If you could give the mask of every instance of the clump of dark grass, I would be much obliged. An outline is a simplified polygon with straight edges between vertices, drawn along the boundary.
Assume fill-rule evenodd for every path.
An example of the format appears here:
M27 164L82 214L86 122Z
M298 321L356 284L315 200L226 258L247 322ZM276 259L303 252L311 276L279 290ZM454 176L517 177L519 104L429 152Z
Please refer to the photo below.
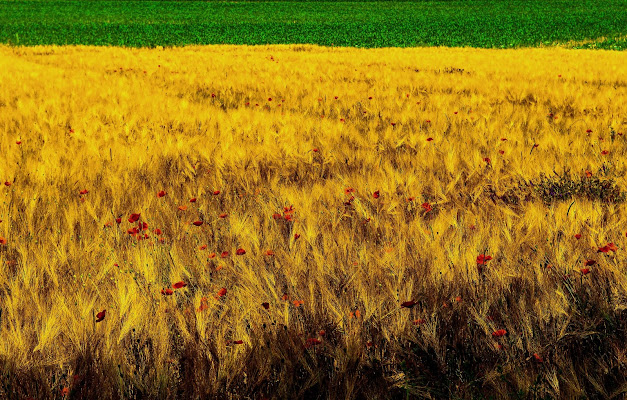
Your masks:
M594 201L599 201L605 203L623 203L626 199L627 195L617 187L613 179L604 179L595 175L578 178L573 178L567 169L560 175L555 172L555 176L548 176L542 173L539 178L533 185L535 193L544 203L549 204L554 201L565 201L574 198L585 198Z
M499 200L508 206L516 206L534 199L539 199L546 205L561 201L567 201L573 199L585 199L610 204L619 204L627 201L627 193L619 188L613 178L605 178L595 175L580 177L572 177L570 171L566 170L561 174L554 172L553 176L542 174L536 179L529 182L522 181L505 190L502 194L498 194L492 186L488 186L484 192L495 202Z

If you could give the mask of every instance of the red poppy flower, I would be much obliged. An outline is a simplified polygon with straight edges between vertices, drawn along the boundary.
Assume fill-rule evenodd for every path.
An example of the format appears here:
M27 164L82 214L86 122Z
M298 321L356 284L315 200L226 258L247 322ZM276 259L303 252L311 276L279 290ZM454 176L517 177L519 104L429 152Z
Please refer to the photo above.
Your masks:
M411 202L416 198L412 197L408 197L407 200L409 202Z
M201 226L203 223L203 221L196 221L192 223L194 224L193 225L197 226Z
M86 189L84 189L80 191L79 194L84 195L88 193L88 190Z
M184 211L188 209L187 208L189 207L185 206L181 205L183 206L178 206L178 210Z
M182 282L184 281L181 281L174 283L172 286L173 289L180 289L188 285L186 284L188 283Z
M322 341L316 338L308 338L306 341L305 347L309 348L310 347L318 345L322 343Z
M611 243L609 243L606 245L610 251L616 252L618 248L617 247L613 242Z
M223 218L223 219L227 217L229 215L226 213L221 213L219 216L219 218Z
M602 156L603 155L605 155L609 154L609 151L608 150L605 150L601 151Z
M361 317L361 313L360 310L356 309L354 312L350 312L349 314L349 318L351 318L356 317L354 318L359 319Z
M106 310L102 310L102 311L96 314L96 321L97 323L100 322L105 319L106 314Z
M540 144L535 144L534 143L533 148L537 148L539 145Z
M193 203L197 201L197 199L196 198L192 198L188 201L192 203Z
M374 98L371 96L369 96L368 99L370 99L370 100Z
M295 306L295 307L299 307L304 304L304 300L294 300L293 303Z
M509 139L505 138L502 138L499 140L503 141L507 141Z
M411 301L406 301L402 303L401 302L401 307L404 308L412 308L419 303L413 300L409 300Z
M574 235L576 239L580 239L581 238L581 234L576 234Z
M263 302L262 305L266 310L268 310L270 305L269 304L268 302Z
M534 353L533 356L536 361L540 363L544 362L543 361L543 358L539 355L536 353Z
M158 228L154 230L154 233L157 235L161 235L162 233L162 231Z
M413 321L413 325L421 325L425 323L427 321L424 319L421 318L417 319Z
M204 297L201 299L201 303L198 309L199 312L201 312L209 308L208 304L207 303L207 299L208 298Z
M373 193L373 198L378 199L380 197L380 193L378 190Z
M294 240L296 240L300 238L301 236L301 235L297 233L295 234L294 235Z
M222 297L226 295L227 294L227 290L226 288L222 288L217 292L217 296L220 297Z
M128 221L132 223L135 222L137 222L139 219L141 214L139 213L134 213L130 215Z
M20 141L16 141L16 144L19 145L23 142Z
M346 193L344 194L349 194L355 192L355 189L351 187L347 187L349 188L346 188L344 192Z
M234 343L232 344L243 344L243 340L236 340L232 342Z
M164 295L171 295L173 294L173 290L169 288L165 288L167 289L161 289L161 294Z
M286 293L284 293L282 297L282 300L288 300L289 298L288 294Z
M503 155L504 154L504 150L499 150L499 152L498 150L499 154Z
M455 299L458 303L462 301L462 297L461 296L457 296Z
M489 261L493 258L492 257L488 255L487 257L485 254L482 254L478 256L477 257L476 261L478 265L484 265Z
M594 260L586 260L584 263L585 266L591 266L596 264L596 261Z
M213 195L219 195L221 193L220 190L215 190L214 192L213 190Z
M131 235L135 235L139 233L139 229L138 231L137 227L132 227L134 228L129 228L127 231L127 233Z
M508 332L504 329L501 329L494 331L492 334L493 337L501 337L506 335L507 333Z
M585 173L587 177L591 177L592 175L591 171L586 170Z
M145 222L138 224L138 226L143 230L147 230L148 228L148 224Z
M427 202L426 202L422 204L422 208L426 210L426 212L432 211L432 206Z
M490 158L486 157L482 159L484 160L483 161L489 164L491 163L491 162Z
M116 223L119 224L121 223L121 218L116 218Z
M586 132L586 133L590 133L593 131L591 129L587 129Z
M600 252L607 253L611 250L610 249L606 244L606 246L600 247L597 252Z
M164 197L166 194L166 192L162 190L160 191L159 191L157 195L158 195L159 198Z
M236 255L242 255L246 254L246 251L242 248L240 248L236 250Z
M432 137L430 137L426 139L429 143L430 142L434 140Z
M584 268L580 269L580 271L582 274L583 275L588 275L586 274L590 273L590 269L588 268Z
M213 252L209 254L208 257L212 259L216 257L216 253Z
M225 258L229 256L229 252L227 251L223 251L221 254L221 258Z
M7 181L6 182L5 180L4 185L8 187L9 185L10 187L12 183Z
M320 150L317 148L313 148L313 152L317 152Z

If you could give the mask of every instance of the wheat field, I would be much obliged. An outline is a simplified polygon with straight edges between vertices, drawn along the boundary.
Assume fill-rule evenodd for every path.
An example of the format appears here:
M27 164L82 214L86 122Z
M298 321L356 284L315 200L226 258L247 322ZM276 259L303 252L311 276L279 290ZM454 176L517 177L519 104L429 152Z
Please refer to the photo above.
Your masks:
M0 363L3 375L0 397L21 399L328 398L620 398L627 393L627 279L626 258L627 54L554 48L496 50L461 48L363 49L292 46L218 46L142 49L103 47L0 47Z

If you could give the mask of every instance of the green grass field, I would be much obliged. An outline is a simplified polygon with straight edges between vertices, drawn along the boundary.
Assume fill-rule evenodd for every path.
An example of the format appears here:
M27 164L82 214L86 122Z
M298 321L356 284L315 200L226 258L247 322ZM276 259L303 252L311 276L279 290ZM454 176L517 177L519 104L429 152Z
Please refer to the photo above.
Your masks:
M278 2L116 1L0 1L0 42L21 45L52 44L79 44L141 47L162 45L175 46L190 44L273 44L304 43L326 45L366 47L461 46L504 48L549 45L564 43L571 47L594 47L619 50L627 48L627 0L592 1L550 0L497 1L342 2L282 1Z

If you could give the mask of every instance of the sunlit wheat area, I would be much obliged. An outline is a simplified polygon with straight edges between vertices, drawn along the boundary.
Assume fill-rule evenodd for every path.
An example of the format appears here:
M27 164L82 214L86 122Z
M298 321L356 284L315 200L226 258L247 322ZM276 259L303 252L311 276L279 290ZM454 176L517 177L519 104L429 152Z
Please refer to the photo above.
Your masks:
M280 46L220 46L138 49L103 47L0 47L0 398L17 399L264 399L623 398L627 392L627 206L627 55L623 52L572 50L558 48L502 50L459 48L365 49L288 45Z

